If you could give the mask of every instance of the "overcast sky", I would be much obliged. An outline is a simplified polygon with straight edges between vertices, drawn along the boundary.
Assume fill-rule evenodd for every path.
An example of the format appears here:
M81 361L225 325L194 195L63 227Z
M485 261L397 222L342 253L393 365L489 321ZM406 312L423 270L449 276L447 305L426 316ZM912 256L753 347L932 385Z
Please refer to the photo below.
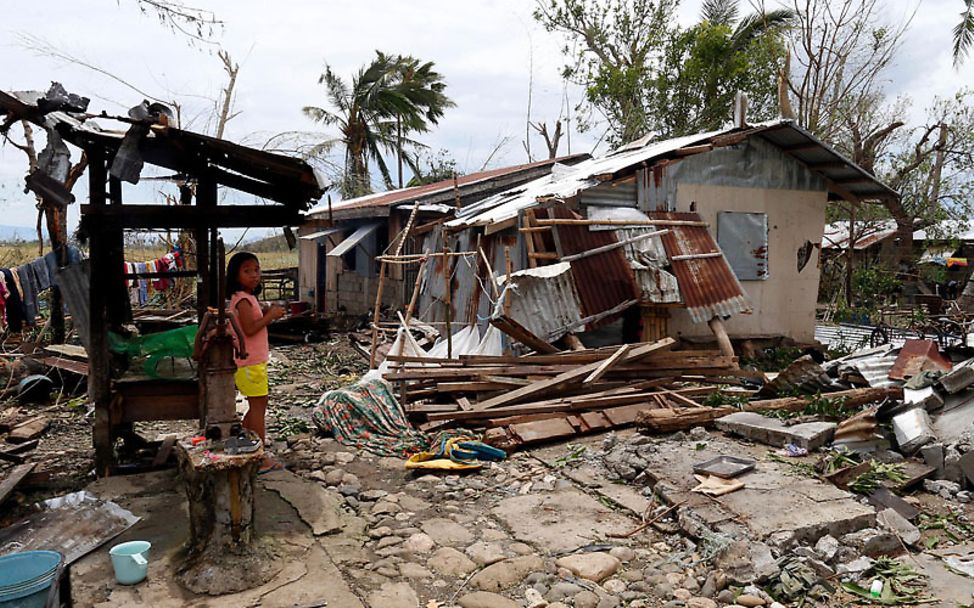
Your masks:
M436 62L458 107L448 110L437 129L421 139L434 149L447 148L463 172L479 171L499 142L507 141L488 164L494 167L525 162L524 138L529 84L533 77L532 119L552 122L564 111L566 88L558 73L565 60L560 56L560 39L539 27L531 16L532 0L415 0L411 2L367 0L184 0L188 4L211 9L225 25L213 37L241 64L235 107L240 113L230 124L226 135L230 140L259 145L271 134L284 131L317 129L300 112L302 105L324 105L323 88L316 83L325 61L346 77L373 56L375 50L408 54ZM225 77L213 49L206 45L188 45L185 38L163 27L153 15L140 13L134 0L6 0L0 50L0 87L6 90L44 89L55 79L69 90L92 98L91 109L122 113L142 100L141 94L91 70L35 52L23 45L22 36L30 35L116 75L149 94L182 101L186 127L203 131ZM910 95L919 109L935 95L951 94L961 85L974 83L974 58L957 72L950 61L950 32L964 3L960 0L889 0L887 13L895 20L918 9L896 66L891 72L890 93ZM26 163L23 153L6 144L0 150L0 224L33 226L35 215L31 198L22 193ZM600 134L571 132L571 152L590 151ZM680 21L689 24L696 18L700 0L685 0L680 9ZM568 86L567 93L572 107L579 99L579 90ZM542 156L543 142L532 140L533 153ZM139 188L140 197L157 197L152 188Z

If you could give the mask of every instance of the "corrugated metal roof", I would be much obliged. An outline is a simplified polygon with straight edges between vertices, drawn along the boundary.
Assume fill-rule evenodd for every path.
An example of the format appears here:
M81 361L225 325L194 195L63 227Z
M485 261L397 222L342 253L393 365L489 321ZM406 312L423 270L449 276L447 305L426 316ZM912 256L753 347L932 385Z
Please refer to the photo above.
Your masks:
M376 193L331 204L331 212L372 207L385 207L408 203L436 194L452 191L455 185L453 178L429 184ZM552 159L547 159L530 163L505 167L458 176L456 186L460 188L463 197L463 188L502 177L513 176L519 173L560 163L571 163L587 158L589 154L574 154ZM309 216L327 216L329 212L329 205L321 204L308 211Z
M378 223L371 223L359 227L356 231L347 237L326 254L329 257L340 257L345 254L357 245L360 241L374 232L381 225Z
M622 248L617 247L610 250L571 261L584 316L592 316L616 307L639 296L633 272ZM563 257L585 252L618 242L614 232L590 231L587 226L559 225L554 232L560 247L559 253ZM550 217L557 219L582 219L577 214L561 205L548 210ZM588 325L590 330L615 320L619 315L611 315Z
M679 285L684 305L693 321L698 323L708 321L716 316L725 317L751 311L751 307L741 285L723 256L674 260L677 256L689 256L719 252L720 249L705 225L697 226L664 226L668 231L661 238ZM702 222L700 214L681 212L651 212L646 215L651 219Z
M580 310L581 304L571 263L563 262L547 266L518 271L511 274L511 295L510 316L516 321L534 334L549 342L557 340L565 335L570 327L577 327L582 317ZM503 308L503 297L498 300L494 314L498 316ZM498 283L502 285L506 282L506 276L498 277Z
M543 200L572 198L584 190L603 184L607 176L617 177L658 159L674 155L681 149L699 146L719 146L752 136L759 136L782 149L786 153L809 166L810 170L841 186L844 191L866 200L887 197L899 197L897 193L823 142L799 127L791 120L780 119L747 127L743 129L731 128L651 143L648 137L628 144L603 157L586 161L560 171L553 170L551 174L487 198L458 212L458 218L446 224L451 227L486 225L516 217L520 210L534 206Z
M864 250L893 236L896 232L896 223L890 219L872 223L868 227L858 223L855 230L857 234L854 248L858 251ZM849 222L835 222L826 225L823 235L822 244L822 249L847 249L849 242Z
M844 357L826 363L822 366L827 372L837 370L839 377L852 373L858 373L871 387L880 388L900 386L902 382L890 379L889 374L899 353L900 348L891 344L858 351Z

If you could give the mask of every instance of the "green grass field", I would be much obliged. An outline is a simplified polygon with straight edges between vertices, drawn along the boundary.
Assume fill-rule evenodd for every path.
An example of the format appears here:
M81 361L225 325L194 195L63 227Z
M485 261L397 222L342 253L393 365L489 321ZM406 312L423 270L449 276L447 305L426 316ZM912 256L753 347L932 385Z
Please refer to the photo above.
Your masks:
M21 242L0 244L0 268L6 268L15 267L32 260L40 255L37 242ZM298 265L298 250L288 250L260 251L261 247L256 247L262 268L271 269L294 267ZM126 247L126 260L130 262L142 262L156 259L168 252L165 246L154 246L139 245ZM249 244L242 244L239 249L251 251ZM45 246L44 254L50 250Z

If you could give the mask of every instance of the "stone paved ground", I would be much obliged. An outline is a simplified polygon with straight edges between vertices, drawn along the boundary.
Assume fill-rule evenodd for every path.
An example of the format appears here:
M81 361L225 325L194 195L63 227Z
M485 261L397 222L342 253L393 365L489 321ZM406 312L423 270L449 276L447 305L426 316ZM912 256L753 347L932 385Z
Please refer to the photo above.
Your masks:
M72 567L77 606L205 606L209 608L256 606L355 608L615 608L703 608L774 605L768 595L788 557L830 582L860 577L880 551L901 550L896 534L881 527L861 501L819 481L789 476L787 468L766 460L767 448L725 438L719 433L695 429L690 433L648 438L631 431L593 436L513 454L509 460L463 475L409 473L399 459L381 458L342 447L332 439L299 434L274 446L290 470L261 477L257 513L259 530L274 542L282 571L273 581L249 592L216 598L193 597L171 579L187 532L185 500L173 471L97 481L88 490L116 501L145 519L118 540L146 538L155 543L149 581L129 589L114 584L105 550L96 551ZM358 371L341 356L320 365L304 364L306 347L293 347L277 355L275 377L279 421L306 414L315 394ZM690 493L690 464L720 453L757 457L759 469L748 478L748 489L717 500ZM958 606L974 592L970 579L942 572L936 560L903 558L904 563L924 566L931 574L931 594L945 601L933 605ZM921 493L917 506L939 514L963 513L963 506L943 499L960 496L955 488L937 486L944 498ZM629 534L666 509L653 490L671 502L688 501L658 523ZM840 504L845 524L821 525L824 511ZM819 605L850 606L851 598L838 590ZM804 507L797 509L781 496L801 497ZM780 529L812 531L808 534L775 534Z

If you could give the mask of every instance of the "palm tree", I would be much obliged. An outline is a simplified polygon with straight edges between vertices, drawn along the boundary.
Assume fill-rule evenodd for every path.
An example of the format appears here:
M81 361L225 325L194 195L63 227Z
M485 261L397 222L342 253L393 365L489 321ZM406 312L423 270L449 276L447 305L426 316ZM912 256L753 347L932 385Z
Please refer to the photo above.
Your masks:
M438 120L442 117L446 108L455 106L454 102L445 95L446 84L439 73L435 71L433 62L423 62L410 56L400 57L397 72L398 83L405 93L422 112L409 121L403 115L397 115L397 144L398 186L403 188L403 161L409 162L409 157L403 154L404 137L413 132L427 132L430 124L438 124ZM415 174L418 169L410 163Z
M756 86L755 93L763 89L757 75L752 78L750 70L741 67L741 59L749 56L754 45L763 41L773 42L795 19L794 11L786 9L754 12L743 17L739 17L739 0L704 0L698 24L695 29L696 40L709 40L709 46L702 46L703 58L708 59L698 91L699 113L698 120L691 123L694 128L716 128L727 120L735 90Z
M779 32L782 28L790 25L796 16L793 10L787 9L779 9L752 13L739 20L738 0L705 0L701 9L701 22L708 22L713 25L723 25L734 28L731 34L731 46L734 52L742 50L751 42L766 34Z
M963 61L974 45L974 0L964 0L965 5L965 9L961 14L961 21L957 24L953 30L954 47L953 48L953 58L955 67L958 67Z
M324 84L331 109L314 106L303 107L304 114L319 124L338 127L341 136L321 142L312 148L310 155L321 155L341 144L345 149L344 175L340 189L343 197L355 197L371 193L370 160L376 164L387 187L391 187L392 181L383 155L383 151L400 151L404 145L418 145L404 136L414 132L424 132L442 116L445 108L454 105L444 93L445 86L440 75L434 71L432 62L422 63L411 56L392 56L377 51L374 60L355 74L349 85L327 65L318 82Z

